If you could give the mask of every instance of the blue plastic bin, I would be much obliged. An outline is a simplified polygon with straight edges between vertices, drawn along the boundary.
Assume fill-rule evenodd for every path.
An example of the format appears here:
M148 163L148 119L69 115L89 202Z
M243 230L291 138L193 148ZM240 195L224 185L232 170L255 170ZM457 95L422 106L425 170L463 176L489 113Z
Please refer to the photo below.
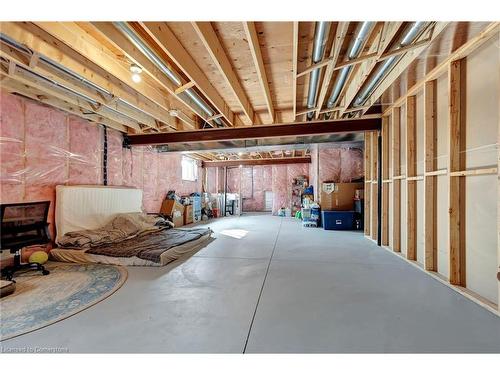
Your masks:
M322 211L322 222L324 230L351 230L355 229L356 211Z

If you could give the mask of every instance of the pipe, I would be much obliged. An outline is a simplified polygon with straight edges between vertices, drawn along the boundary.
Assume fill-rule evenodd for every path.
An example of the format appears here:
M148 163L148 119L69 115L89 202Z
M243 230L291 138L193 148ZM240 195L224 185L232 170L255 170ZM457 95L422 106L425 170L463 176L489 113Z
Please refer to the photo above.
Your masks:
M128 26L126 22L113 22L114 25L152 62L175 84L180 87L182 83L180 76L170 69L156 53L150 49L150 47ZM193 89L186 89L183 94L187 95L208 117L213 116L214 112ZM215 119L216 125L222 125L221 119Z
M393 56L388 59L382 64L373 78L370 82L358 97L355 101L354 106L360 106L364 104L384 77L395 64L402 56ZM406 46L412 43L416 38L424 30L427 25L427 22L415 22L410 29L405 35L401 41L398 47L399 48Z
M351 60L357 58L361 52L363 46L365 42L369 35L369 33L375 23L376 22L363 22L351 47L348 54L348 60ZM333 108L338 99L342 89L344 86L348 76L353 67L352 65L344 67L341 71L337 76L335 84L331 94L327 103L327 108Z
M325 46L326 41L327 31L329 27L329 22L317 22L316 25L315 37L314 42L312 58L312 63L314 64L320 62L323 57ZM316 104L316 97L318 88L319 78L320 69L318 68L313 70L310 74L309 89L308 88L307 108L314 108ZM307 118L310 120L313 116L313 111L307 113Z

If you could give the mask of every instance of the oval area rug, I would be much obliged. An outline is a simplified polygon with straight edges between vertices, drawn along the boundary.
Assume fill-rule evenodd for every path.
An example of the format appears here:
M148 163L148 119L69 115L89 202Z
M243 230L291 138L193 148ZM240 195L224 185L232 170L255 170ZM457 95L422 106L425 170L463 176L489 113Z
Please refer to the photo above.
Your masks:
M47 326L64 319L84 310L108 297L121 287L127 278L127 272L125 268L120 266L97 264L73 264L53 262L46 263L46 269L50 270L50 274L43 276L38 272L19 273L14 279L16 283L16 289L14 293L0 299L0 342Z

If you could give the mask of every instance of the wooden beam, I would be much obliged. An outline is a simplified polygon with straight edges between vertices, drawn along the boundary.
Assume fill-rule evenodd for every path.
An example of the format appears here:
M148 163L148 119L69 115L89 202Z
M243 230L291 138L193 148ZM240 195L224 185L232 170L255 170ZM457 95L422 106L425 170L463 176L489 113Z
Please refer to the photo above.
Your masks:
M218 92L213 86L205 74L182 45L168 26L166 22L140 22L141 26L157 45L184 73L192 82L195 82L196 86L200 91L217 110L219 113L223 114L225 119L229 125L234 126L234 114L230 109Z
M406 107L406 146L407 190L407 221L406 225L407 229L407 259L415 261L417 260L416 218L417 204L416 185L418 183L410 178L416 176L416 169L417 165L416 156L416 96L411 96L407 98Z
M297 106L297 76L298 54L298 49L299 27L299 22L294 20L293 24L292 39L292 92L293 114L293 122L296 118Z
M203 164L204 167L236 167L241 165L244 166L267 165L288 164L307 163L311 163L311 157L286 157L284 158L253 159L228 160L212 161L204 161Z
M192 87L195 86L195 82L191 81L190 81L185 84L181 86L176 89L175 89L174 93L177 95L181 94L182 93Z
M382 190L382 210L381 214L382 218L381 229L381 242L382 246L389 246L389 189L390 187L388 183L389 175L389 117L383 117L382 120L382 176L383 181Z
M392 141L392 168L393 192L392 203L393 221L392 246L394 252L401 252L401 181L397 177L401 174L400 165L400 108L398 107L393 109L391 117L392 123L392 135L391 139Z
M496 168L498 167L489 167L491 168L486 168L472 169L460 171L450 172L449 175L453 177L463 177L467 176L486 175L497 174L498 169Z
M424 182L425 186L424 195L424 240L425 262L424 266L426 270L437 272L437 176L427 174L437 170L437 84L435 79L426 83L424 87L424 129L425 169Z
M378 237L378 187L376 186L378 178L378 134L372 131L371 140L371 177L372 181L371 194L371 220L370 218L371 226L371 238L376 241Z
M198 36L201 40L219 71L225 80L226 83L233 93L237 100L247 119L249 124L254 124L254 111L250 102L237 76L229 59L210 22L191 22Z
M357 119L349 119L322 121L310 121L284 124L266 125L255 125L251 127L225 128L217 128L192 131L181 131L166 133L135 135L131 135L129 140L131 144L136 145L204 142L215 141L222 141L244 139L279 138L289 136L298 136L368 131L379 130L381 125L381 120L378 118L370 118L368 119L361 118Z
M250 50L256 70L257 76L263 90L266 103L269 115L271 119L271 123L274 123L275 119L275 113L270 90L269 83L265 69L261 51L259 41L254 22L243 22L243 26L246 34Z
M377 62L380 62L385 60L393 56L397 56L408 52L420 47L429 45L431 41L429 37L428 39L422 40L394 50L383 53L378 59Z
M128 67L123 66L117 58L110 55L109 51L105 51L97 46L95 39L87 35L75 23L39 22L35 24L23 23L21 29L18 24L10 27L11 37L86 79L136 107L170 126L175 127L175 121L168 113L170 106L169 102L165 99L166 95L143 80L139 83L133 82ZM5 32L4 24L1 32Z
M384 111L384 115L390 112L394 107L399 107L406 101L406 96L415 95L424 86L426 81L434 80L447 71L451 62L465 57L493 37L498 34L500 22L492 22L485 27L478 35L470 39L457 49L416 83L402 96L396 100Z
M449 149L449 237L450 258L449 279L451 284L466 287L465 262L465 234L466 230L465 221L465 180L457 176L453 176L452 173L465 170L465 138L466 134L465 129L466 117L465 113L466 81L465 73L466 75L465 58L451 62L449 69L449 124L450 128Z
M128 129L124 126L111 120L105 118L97 114L87 113L84 109L57 98L51 97L44 92L28 85L23 84L11 78L4 75L0 75L1 81L1 89L11 93L17 93L34 100L53 107L71 114L98 124L102 124L119 131L126 133Z
M335 64L337 64L338 58L348 30L349 26L349 22L340 22L337 24L337 28L335 36L332 47L330 50L330 63L327 68L321 85L318 97L317 105L317 109L315 115L316 120L321 113L321 109L325 101L333 74Z
M371 217L371 182L372 177L371 172L372 169L371 164L372 157L371 150L371 146L372 142L371 139L373 132L364 132L364 165L365 181L364 204L364 233L367 237L371 235L371 225L370 221Z

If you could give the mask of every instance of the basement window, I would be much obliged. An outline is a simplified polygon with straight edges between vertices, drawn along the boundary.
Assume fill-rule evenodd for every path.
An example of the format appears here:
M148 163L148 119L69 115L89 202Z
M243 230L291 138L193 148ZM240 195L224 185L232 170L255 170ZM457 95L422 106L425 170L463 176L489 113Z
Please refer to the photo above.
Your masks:
M190 158L186 156L182 156L182 160L181 164L182 168L182 180L192 181L196 181L198 177L198 168L197 161L194 159Z

